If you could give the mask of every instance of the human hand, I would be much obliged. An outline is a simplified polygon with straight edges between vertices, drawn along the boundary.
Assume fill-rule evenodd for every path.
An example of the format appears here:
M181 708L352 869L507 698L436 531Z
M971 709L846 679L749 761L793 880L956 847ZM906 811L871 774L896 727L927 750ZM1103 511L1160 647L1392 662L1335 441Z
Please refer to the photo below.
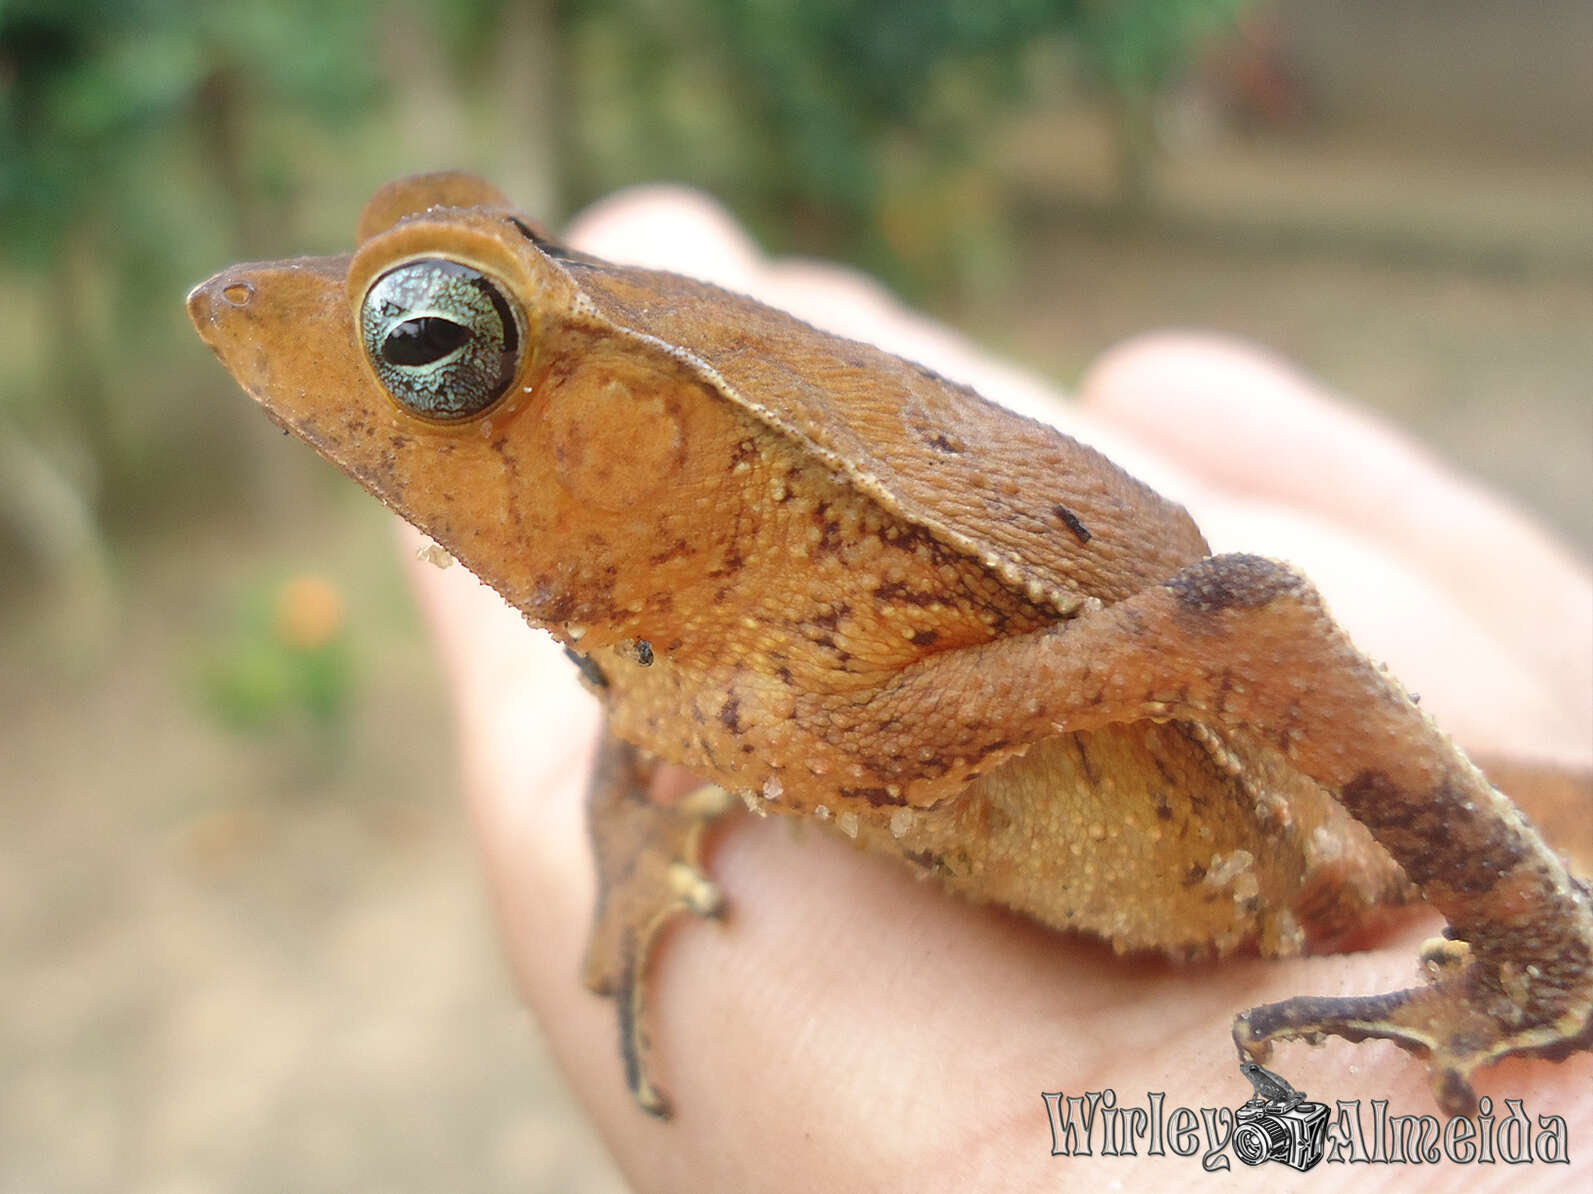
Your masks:
M961 902L826 833L744 818L720 840L709 866L733 905L727 925L683 924L660 951L649 1014L655 1061L678 1114L671 1124L653 1122L632 1104L621 1075L614 1007L578 982L594 887L581 806L600 716L559 649L463 571L416 566L416 579L457 697L472 818L515 977L581 1097L637 1190L1044 1188L1060 1181L1096 1180L1142 1186L1192 1180L1200 1157L1054 1157L1042 1091L1116 1091L1120 1106L1145 1106L1147 1091L1165 1091L1167 1107L1234 1107L1248 1097L1228 1036L1235 1011L1295 994L1393 990L1414 980L1416 943L1437 927L1429 917L1366 954L1273 962L1245 959L1191 966L1113 957L1109 948ZM1252 350L1206 337L1163 335L1111 352L1081 385L1080 404L1057 412L1066 426L1193 511L1216 550L1253 550L1297 561L1368 654L1385 660L1466 747L1534 759L1587 763L1593 664L1593 602L1587 576L1537 530L1373 422L1319 395L1310 384ZM1044 387L969 350L948 333L895 308L869 283L823 266L766 263L719 217L680 194L620 198L572 230L572 244L597 253L702 275L909 356L1035 414L1046 410ZM1422 1065L1388 1044L1334 1042L1318 1050L1285 1045L1276 1066L1315 1099L1387 1098L1396 1113L1433 1111ZM1567 1115L1573 1156L1589 1136L1590 1057L1560 1064L1510 1062L1477 1075L1480 1093L1527 1097L1527 1112ZM1282 1170L1240 1168L1231 1176L1273 1188ZM1475 1189L1475 1171L1444 1166L1431 1177ZM1371 1185L1398 1172L1382 1167L1359 1176ZM1523 593L1539 613L1520 617Z

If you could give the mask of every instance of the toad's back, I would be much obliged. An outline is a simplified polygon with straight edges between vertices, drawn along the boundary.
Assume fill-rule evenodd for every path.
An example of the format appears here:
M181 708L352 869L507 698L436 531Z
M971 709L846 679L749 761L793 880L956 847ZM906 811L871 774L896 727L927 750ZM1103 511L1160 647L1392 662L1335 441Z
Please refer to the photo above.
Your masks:
M1067 615L1084 596L1111 603L1168 577L1209 550L1186 511L1133 478L1097 452L1046 426L988 402L971 389L866 344L828 334L754 300L672 274L627 268L560 253L557 259L604 319L668 346L690 345L689 356L760 419L786 433L892 512L990 567L1008 584Z

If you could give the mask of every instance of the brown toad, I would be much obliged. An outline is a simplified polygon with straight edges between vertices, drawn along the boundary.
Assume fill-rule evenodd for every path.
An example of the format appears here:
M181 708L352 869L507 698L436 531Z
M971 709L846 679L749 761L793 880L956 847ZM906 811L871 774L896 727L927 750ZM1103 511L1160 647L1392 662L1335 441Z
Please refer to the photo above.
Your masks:
M1449 920L1448 939L1428 949L1428 984L1380 997L1294 999L1240 1014L1234 1036L1256 1057L1277 1037L1385 1037L1428 1057L1437 1100L1451 1113L1470 1108L1469 1072L1508 1054L1560 1057L1593 1044L1593 913L1587 892L1517 812L1328 617L1308 582L1283 564L1250 555L1212 556L1190 517L1088 448L917 366L709 285L569 253L533 230L484 182L444 174L392 183L366 207L354 256L238 266L197 287L188 303L198 330L266 411L426 532L572 651L607 708L611 733L590 800L601 892L586 981L617 998L631 1087L650 1112L668 1108L647 1066L643 979L656 932L676 912L717 913L723 898L699 865L701 832L738 795L763 811L811 815L969 895L1130 948L1186 956L1325 948L1414 885ZM654 759L680 763L714 786L678 806L645 798Z

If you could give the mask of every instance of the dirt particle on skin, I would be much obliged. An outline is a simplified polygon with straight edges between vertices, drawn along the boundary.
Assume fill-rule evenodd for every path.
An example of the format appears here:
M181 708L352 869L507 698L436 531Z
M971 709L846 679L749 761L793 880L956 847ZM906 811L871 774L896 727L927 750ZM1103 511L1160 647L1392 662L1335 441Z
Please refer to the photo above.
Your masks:
M1094 536L1073 511L1062 505L1053 505L1053 512L1062 523L1075 537L1081 545L1089 543Z

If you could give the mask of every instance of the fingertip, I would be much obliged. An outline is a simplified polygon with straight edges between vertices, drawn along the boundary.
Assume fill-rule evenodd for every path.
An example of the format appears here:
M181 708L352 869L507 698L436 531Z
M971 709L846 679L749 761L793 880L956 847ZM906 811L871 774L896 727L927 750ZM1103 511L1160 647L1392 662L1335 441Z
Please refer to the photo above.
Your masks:
M571 246L611 261L648 268L674 270L733 289L746 290L762 267L762 254L726 208L700 191L677 185L650 185L628 188L600 200L577 215L565 231Z
M1132 339L1107 352L1085 378L1080 393L1089 410L1174 459L1207 485L1234 496L1276 503L1338 523L1357 533L1371 532L1396 546L1421 549L1428 536L1428 512L1455 491L1459 485L1422 447L1376 416L1339 399L1282 358L1242 340L1209 332L1157 332ZM1397 527L1389 526L1389 511L1401 512Z
M1107 351L1087 373L1080 386L1080 398L1092 410L1205 473L1209 479L1255 491L1291 492L1299 472L1299 455L1319 456L1324 445L1337 446L1345 439L1384 430L1334 398L1286 360L1257 345L1226 335L1193 331L1160 331L1135 337ZM1281 469L1274 477L1268 465Z
M1107 349L1090 367L1079 386L1080 398L1106 409L1135 410L1143 405L1144 396L1168 390L1183 391L1193 395L1211 391L1215 379L1224 390L1232 379L1252 375L1252 384L1268 385L1298 380L1298 372L1281 359L1253 343L1225 334L1189 329L1164 329L1137 334Z

